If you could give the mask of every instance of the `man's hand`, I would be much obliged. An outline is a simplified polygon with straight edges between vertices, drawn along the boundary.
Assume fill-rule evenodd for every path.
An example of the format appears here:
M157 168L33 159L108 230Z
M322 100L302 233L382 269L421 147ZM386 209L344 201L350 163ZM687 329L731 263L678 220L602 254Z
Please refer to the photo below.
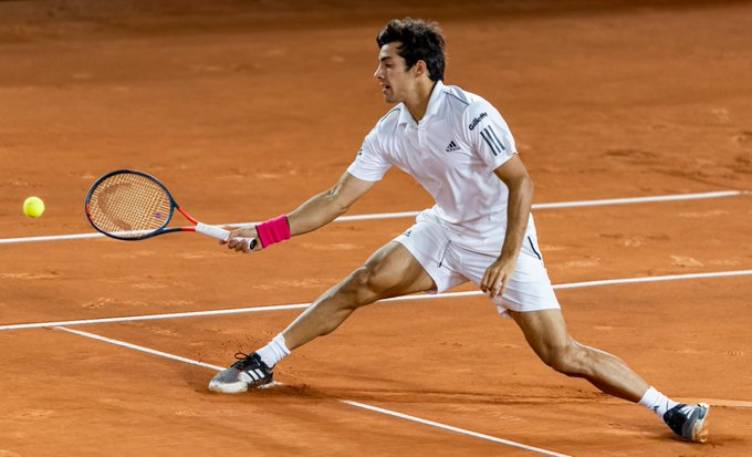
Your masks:
M259 240L255 226L248 227L234 228L228 227L224 228L230 231L230 235L227 241L220 241L220 244L227 244L228 248L235 251L248 253L249 252L259 251L263 249ZM250 243L255 245L253 249L249 249L249 245L248 240L255 240Z
M516 259L497 259L486 271L480 284L480 289L491 298L493 298L502 294L508 280L516 269Z

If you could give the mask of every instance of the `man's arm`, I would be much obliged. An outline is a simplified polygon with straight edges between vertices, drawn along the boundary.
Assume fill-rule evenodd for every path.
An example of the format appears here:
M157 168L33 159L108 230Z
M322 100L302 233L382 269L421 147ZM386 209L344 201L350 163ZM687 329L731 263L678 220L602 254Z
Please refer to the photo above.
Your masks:
M288 216L292 236L303 234L317 229L329 223L349 210L352 204L362 197L376 182L358 179L346 171L336 184L329 189L314 196L294 210Z
M483 292L487 293L492 297L502 293L507 279L514 271L526 231L533 198L534 185L523 163L515 154L506 162L494 170L495 174L502 180L509 190L507 210L507 225L505 237L499 258L487 270L481 282L480 287Z
M376 182L358 179L346 171L336 184L329 189L314 196L301 205L287 216L291 236L303 234L317 229L329 223L349 209L351 205L364 195ZM256 227L243 227L231 231L230 238L227 243L229 248L239 251L248 252L248 245L243 239L253 238L258 239ZM256 243L254 251L262 249L261 243Z

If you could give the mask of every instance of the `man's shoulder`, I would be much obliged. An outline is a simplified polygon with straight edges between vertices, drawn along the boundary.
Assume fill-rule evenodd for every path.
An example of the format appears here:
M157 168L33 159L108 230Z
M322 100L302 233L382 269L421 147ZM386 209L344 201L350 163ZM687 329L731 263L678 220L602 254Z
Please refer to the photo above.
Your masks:
M467 127L471 130L485 118L489 116L496 117L500 117L500 114L498 110L494 105L484 98L476 94L466 91L462 91L466 101L463 107L462 112L463 120L469 123Z
M403 104L401 103L392 108L378 120L373 128L372 133L380 135L394 131L399 121L401 111Z
M376 150L380 149L376 145L382 145L386 139L392 137L396 131L399 121L402 104L400 103L392 108L378 120L366 137L364 141L372 146Z
M495 108L484 98L474 93L464 90L458 86L450 86L446 85L443 89L445 93L447 112L448 117L453 118L472 130L472 123L476 124L483 118L494 112Z
M488 103L484 98L474 93L467 91L456 85L445 85L442 89L446 97L447 104L453 111L464 112L468 109L472 109L475 105Z
M404 104L400 103L393 107L385 114L380 118L376 125L377 127L384 126L392 124L396 125L398 121L399 117L403 105Z

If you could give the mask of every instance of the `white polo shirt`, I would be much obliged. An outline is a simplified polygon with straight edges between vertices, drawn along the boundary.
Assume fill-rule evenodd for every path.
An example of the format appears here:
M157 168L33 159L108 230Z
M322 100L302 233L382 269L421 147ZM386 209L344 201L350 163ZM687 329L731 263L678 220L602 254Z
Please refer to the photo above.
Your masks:
M449 231L452 242L467 249L496 255L500 253L506 230L508 188L493 172L517 153L514 140L508 126L497 110L483 98L454 86L446 86L439 80L434 87L424 117L417 124L403 102L394 107L381 119L366 137L354 161L347 171L357 178L368 181L380 181L393 164L413 177L435 198L436 205L428 210ZM528 235L536 236L532 214L528 224Z

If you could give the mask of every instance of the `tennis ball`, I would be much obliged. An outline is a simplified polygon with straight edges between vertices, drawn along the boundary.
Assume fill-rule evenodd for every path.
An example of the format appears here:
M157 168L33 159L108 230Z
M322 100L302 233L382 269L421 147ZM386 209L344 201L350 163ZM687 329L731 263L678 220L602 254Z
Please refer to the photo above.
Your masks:
M35 218L41 217L45 210L45 205L42 199L35 196L31 196L26 199L23 204L22 210L24 215L28 217Z

